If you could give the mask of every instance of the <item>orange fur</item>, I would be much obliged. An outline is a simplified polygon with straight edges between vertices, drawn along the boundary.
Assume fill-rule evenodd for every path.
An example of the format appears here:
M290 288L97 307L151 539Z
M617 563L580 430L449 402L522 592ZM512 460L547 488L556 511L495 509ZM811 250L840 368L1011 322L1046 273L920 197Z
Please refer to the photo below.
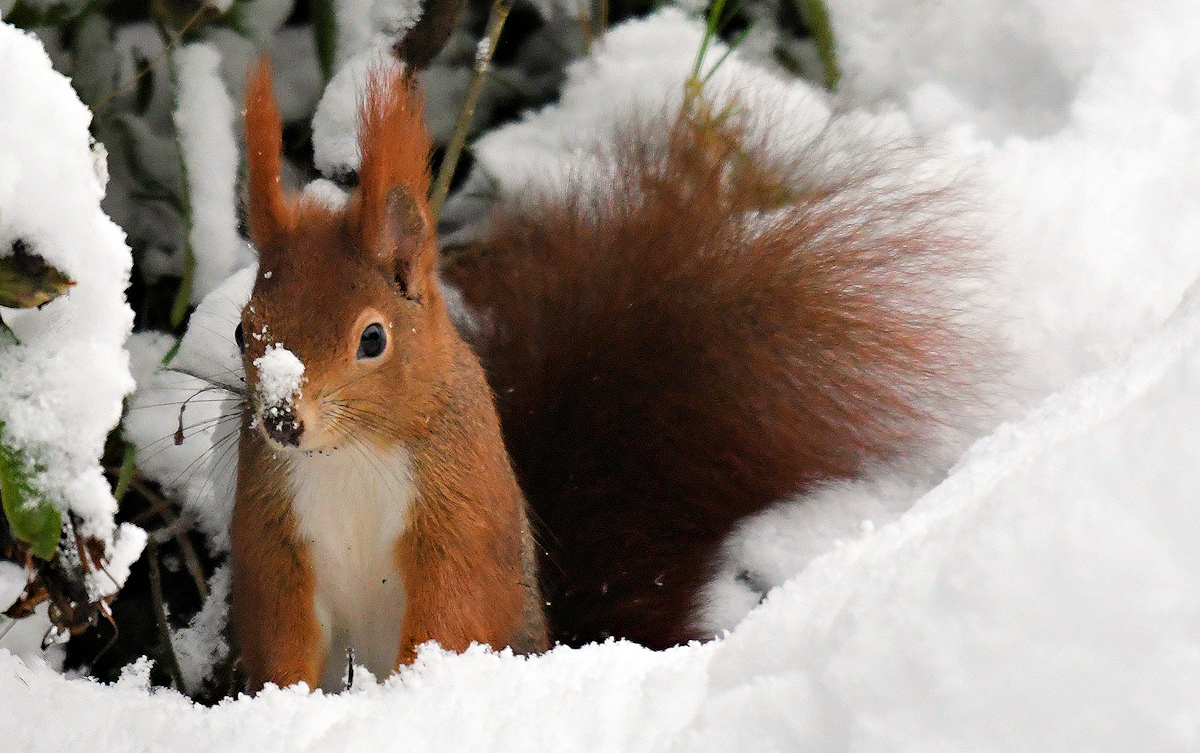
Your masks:
M403 582L403 612L371 627L395 636L394 666L412 661L418 644L430 639L459 651L473 641L530 652L545 645L537 594L527 563L532 563L524 501L503 448L492 398L478 361L452 328L434 278L436 250L426 199L428 138L421 121L419 96L411 80L374 75L364 101L360 140L364 155L359 189L344 212L303 201L293 204L276 192L278 159L263 152L278 136L247 131L247 143L254 146L250 207L261 270L242 318L248 404L240 445L239 476L233 524L234 626L252 690L267 682L319 684L326 660L317 604L325 604L327 635L360 616L343 612L329 594L362 593L364 609L396 597L395 584ZM355 510L384 526L401 524L378 582L340 582L365 576L321 563L361 548L343 563L377 562L372 539L383 530L339 519L342 508ZM259 360L274 346L285 348L304 364L304 381L292 395L274 404L260 389ZM279 127L268 100L270 71L263 65L248 87L247 129ZM378 354L360 358L362 334L378 323L386 344ZM312 467L355 476L311 481ZM343 532L318 529L327 520L361 538L345 541ZM343 499L337 489L354 489L363 499Z
M257 70L251 69L246 88L245 124L250 228L252 240L260 249L273 247L275 240L291 232L295 224L294 211L284 194L280 179L282 139L280 118L271 87L271 66L265 58L260 61Z
M312 601L313 575L307 549L298 542L295 520L282 485L282 470L275 466L261 436L243 426L242 442L256 446L253 451L242 450L239 457L239 484L231 530L231 547L235 555L231 599L231 621L251 690L257 692L267 681L283 686L305 681L311 689L318 685L326 658Z
M412 77L403 74L387 79L377 71L372 76L361 109L360 139L362 156L359 173L359 188L350 210L351 222L359 234L360 249L375 251L386 258L396 252L387 246L386 224L389 215L387 205L389 192L399 187L412 197L419 197L412 207L419 216L405 218L410 234L416 227L422 235L417 241L433 245L432 216L424 199L429 192L430 180L428 161L430 142L423 123L423 100ZM435 254L417 254L417 249L401 249L402 253L433 263ZM428 273L429 269L419 269L415 275L419 278Z

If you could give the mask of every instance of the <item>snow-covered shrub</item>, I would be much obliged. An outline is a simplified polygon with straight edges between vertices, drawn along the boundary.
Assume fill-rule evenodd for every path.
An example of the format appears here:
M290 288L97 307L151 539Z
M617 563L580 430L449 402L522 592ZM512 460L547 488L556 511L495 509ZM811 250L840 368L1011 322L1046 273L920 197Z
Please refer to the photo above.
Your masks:
M55 71L37 39L10 26L0 25L0 248L7 292L34 278L61 289L4 298L0 312L0 494L4 512L0 527L0 611L21 617L46 600L55 632L80 631L94 623L124 582L146 539L139 527L115 523L116 503L100 464L106 438L119 419L124 396L134 387L124 346L134 317L124 297L132 261L122 231L99 209L107 180L104 147L92 141L87 130L92 116L63 76Z

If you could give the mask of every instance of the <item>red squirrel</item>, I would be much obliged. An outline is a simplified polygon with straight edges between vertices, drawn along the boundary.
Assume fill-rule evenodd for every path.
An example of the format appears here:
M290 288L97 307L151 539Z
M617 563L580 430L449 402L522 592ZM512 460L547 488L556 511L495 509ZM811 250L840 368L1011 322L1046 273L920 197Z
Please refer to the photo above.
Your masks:
M716 114L697 95L680 110L616 138L601 156L600 179L576 180L562 194L517 196L496 207L486 239L438 259L426 197L428 141L411 81L372 82L362 114L360 185L344 211L286 199L279 187L279 124L263 68L249 82L246 117L251 231L262 262L240 329L251 403L244 420L233 530L233 622L251 684L330 681L344 644L376 671L411 661L415 644L430 638L459 651L472 641L533 652L549 641L574 645L617 636L657 648L709 637L699 628L700 590L714 573L720 545L738 521L826 480L853 477L926 443L956 408L953 398L976 377L972 362L982 352L962 323L954 280L970 258L970 244L939 223L939 190L894 191L879 164L831 170L816 151L777 158L751 138L738 103ZM451 328L439 283L456 287L479 325L463 328L470 347ZM280 380L270 363L290 364L280 344L303 365L302 382Z
M421 99L410 77L374 75L362 105L360 135L363 156L358 189L344 210L286 196L280 185L281 122L272 96L270 69L264 61L248 78L245 114L250 234L259 254L258 278L235 335L245 363L247 396L239 444L238 478L231 530L233 573L231 621L250 688L256 692L267 682L339 689L347 654L381 677L414 659L416 646L430 639L459 652L474 642L531 653L546 645L524 500L505 451L492 398L477 358L451 326L436 278L437 251L427 196L429 140L423 125Z

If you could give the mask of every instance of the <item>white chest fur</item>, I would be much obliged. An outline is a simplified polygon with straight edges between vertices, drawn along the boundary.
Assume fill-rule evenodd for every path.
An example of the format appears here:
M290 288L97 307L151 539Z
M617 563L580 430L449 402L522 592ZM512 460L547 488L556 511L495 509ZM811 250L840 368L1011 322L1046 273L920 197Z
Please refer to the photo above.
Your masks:
M328 690L341 690L346 667L346 649L353 649L355 662L366 667L381 680L392 672L398 655L405 600L403 581L396 567L396 542L406 525L415 492L409 455L402 450L380 455L363 448L348 448L328 454L293 458L290 468L294 510L302 536L309 542L315 574L315 609L326 642L327 658L322 687Z

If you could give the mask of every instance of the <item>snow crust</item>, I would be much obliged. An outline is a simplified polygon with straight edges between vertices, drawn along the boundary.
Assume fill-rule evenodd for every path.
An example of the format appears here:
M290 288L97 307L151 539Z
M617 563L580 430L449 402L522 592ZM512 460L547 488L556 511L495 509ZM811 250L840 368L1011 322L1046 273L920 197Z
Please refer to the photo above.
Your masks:
M35 661L0 653L0 731L17 751L57 751L82 728L94 746L109 750L525 750L750 751L1007 750L1184 751L1200 749L1200 285L1200 9L1173 0L1116 0L1099 10L1082 2L970 0L910 4L833 0L830 9L846 75L837 99L728 61L712 80L718 92L744 85L795 108L797 140L826 124L829 113L858 109L884 132L928 134L976 178L997 295L1007 306L1001 329L1014 354L1018 399L1003 423L977 441L941 480L902 471L822 489L749 521L726 547L726 570L714 584L712 628L732 627L719 641L658 652L616 642L524 658L473 650L461 656L426 649L416 665L380 685L362 677L340 696L278 688L204 710L171 691L148 692L148 666L135 666L113 687L64 678ZM478 164L505 188L553 186L612 124L677 101L701 31L676 11L613 31L592 57L573 66L562 104L477 143ZM235 316L255 277L249 268L206 298L173 366L212 370L236 388ZM216 459L230 454L213 423L232 397L187 406L207 421L174 446L177 414L152 431L185 466L162 462L164 475L195 462L188 493L218 506ZM196 381L172 383L183 393L201 388ZM760 582L750 589L737 579L744 571ZM756 589L777 585L760 606Z
M100 210L107 174L103 147L92 143L87 132L91 117L66 78L52 70L49 59L36 38L0 23L0 168L0 254L8 255L17 239L77 282L66 295L38 309L2 310L3 317L21 343L0 349L0 420L4 426L4 439L42 469L31 480L53 504L82 518L80 533L111 544L116 504L99 463L107 434L120 418L123 398L134 386L124 345L134 319L124 297L132 262L123 232Z

